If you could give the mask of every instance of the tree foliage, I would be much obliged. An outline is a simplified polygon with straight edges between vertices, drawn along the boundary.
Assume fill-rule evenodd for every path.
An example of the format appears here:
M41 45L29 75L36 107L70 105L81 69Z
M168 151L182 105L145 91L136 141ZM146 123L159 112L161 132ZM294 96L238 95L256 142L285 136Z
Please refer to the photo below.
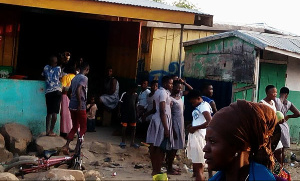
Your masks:
M179 7L189 9L197 10L199 8L195 7L197 6L187 0L175 0L177 1L173 2L173 5Z

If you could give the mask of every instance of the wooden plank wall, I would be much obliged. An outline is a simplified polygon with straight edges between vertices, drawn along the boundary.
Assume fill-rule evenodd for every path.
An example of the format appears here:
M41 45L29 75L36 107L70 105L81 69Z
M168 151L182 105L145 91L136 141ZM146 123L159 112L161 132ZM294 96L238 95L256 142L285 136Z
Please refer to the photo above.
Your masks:
M150 50L148 60L146 58L146 63L147 71L151 72L152 71L156 71L160 70L164 71L169 72L169 66L173 62L178 62L179 52L180 33L180 29L157 28L152 28L152 37L150 40ZM201 38L211 35L216 34L213 32L194 30L184 30L183 37L183 42ZM185 54L183 48L182 60L184 60ZM172 74L175 70L170 72Z
M140 27L139 23L127 22L111 22L109 29L110 34L109 35L107 51L107 64L113 67L115 73L120 77L126 78L135 79L136 75L136 71L138 54L139 32Z
M18 41L19 27L19 12L16 10L7 10L3 7L0 6L0 66L16 66L17 52Z

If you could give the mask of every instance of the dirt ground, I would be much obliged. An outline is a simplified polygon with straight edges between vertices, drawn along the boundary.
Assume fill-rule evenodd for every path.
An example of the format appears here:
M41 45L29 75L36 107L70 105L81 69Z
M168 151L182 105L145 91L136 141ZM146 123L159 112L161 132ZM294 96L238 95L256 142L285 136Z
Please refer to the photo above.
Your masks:
M113 136L115 128L96 127L97 132L90 132L86 133L82 151L84 155L83 161L87 170L95 170L100 172L102 177L101 180L152 180L151 173L151 164L147 147L143 146L137 149L132 148L127 146L124 150L118 147L121 139L120 136ZM181 175L168 175L169 180L195 180L192 177L191 166L191 162L187 160L183 151L181 151L173 164L179 167L182 171ZM289 163L287 163L285 167L291 174L293 180L300 180L300 163L293 163L291 167L290 159L288 159ZM290 158L290 152L295 153L300 160L300 145L293 144L290 149L286 151L288 158ZM25 180L40 180L45 174L45 172L41 173L25 174ZM71 147L76 143L73 140ZM140 139L136 142L144 141ZM207 179L207 172L205 172L206 177ZM185 169L185 165L189 168ZM62 166L63 169L66 166Z

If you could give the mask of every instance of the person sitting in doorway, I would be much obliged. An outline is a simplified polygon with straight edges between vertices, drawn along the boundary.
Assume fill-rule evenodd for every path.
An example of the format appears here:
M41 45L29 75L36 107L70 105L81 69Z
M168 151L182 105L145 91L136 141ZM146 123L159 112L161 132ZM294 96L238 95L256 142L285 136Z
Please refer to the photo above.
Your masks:
M116 108L118 104L119 100L119 82L113 76L113 71L112 67L107 67L106 70L107 76L104 81L104 88L103 93L100 97L99 100L100 104L105 106L107 109L111 110Z

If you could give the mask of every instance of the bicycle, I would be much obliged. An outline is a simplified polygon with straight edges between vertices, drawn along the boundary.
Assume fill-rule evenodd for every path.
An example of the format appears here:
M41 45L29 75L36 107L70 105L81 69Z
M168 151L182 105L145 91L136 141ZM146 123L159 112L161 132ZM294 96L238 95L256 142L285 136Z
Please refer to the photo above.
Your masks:
M57 167L64 164L68 164L70 169L72 166L74 170L83 170L85 169L83 164L82 163L82 156L81 150L83 141L84 139L82 134L81 138L80 135L78 131L77 132L77 141L73 156L62 156L54 158L52 156L56 154L57 152L56 150L52 151L46 149L43 153L43 157L39 158L34 156L23 156L17 157L12 159L8 164L4 165L4 171L7 172L12 172L17 176L21 176L24 180L24 175L30 173L39 172L42 170L49 170L51 166L55 166Z

